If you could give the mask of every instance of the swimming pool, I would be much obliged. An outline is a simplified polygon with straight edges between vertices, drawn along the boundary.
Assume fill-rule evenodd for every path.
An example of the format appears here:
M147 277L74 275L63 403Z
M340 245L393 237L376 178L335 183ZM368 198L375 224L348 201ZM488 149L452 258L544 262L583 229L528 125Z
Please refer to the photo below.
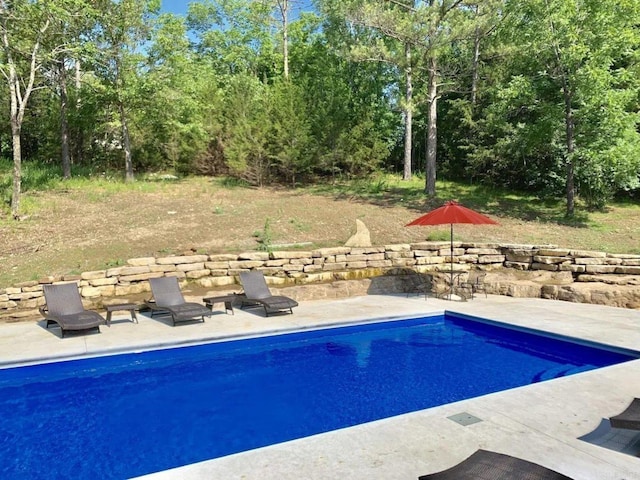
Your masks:
M398 321L389 321L155 351L0 370L0 478L124 478L157 471L468 398L636 359L636 353L597 348L537 335L449 314Z

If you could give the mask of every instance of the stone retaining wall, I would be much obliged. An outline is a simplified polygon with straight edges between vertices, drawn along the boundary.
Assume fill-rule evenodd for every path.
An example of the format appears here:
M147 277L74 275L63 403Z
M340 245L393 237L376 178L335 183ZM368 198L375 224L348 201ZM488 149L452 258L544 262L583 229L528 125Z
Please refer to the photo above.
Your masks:
M413 244L400 244L375 247L340 247L301 251L246 252L237 254L195 254L161 257L135 258L118 267L21 283L9 288L0 289L0 321L13 321L39 317L38 308L44 304L42 284L77 282L87 308L100 308L103 304L150 296L148 278L174 276L208 291L239 291L237 275L242 271L256 269L263 271L270 284L276 288L291 287L288 294L306 299L313 298L312 290L317 290L319 297L326 297L326 287L337 282L367 279L365 292L402 291L402 283L396 280L412 271L433 273L437 290L445 287L452 261L456 270L482 269L489 272L486 282L488 292L505 295L550 298L572 301L608 304L636 308L640 305L640 255L608 254L603 252L560 249L553 246L481 244L454 242L452 253L449 242L424 242ZM355 292L341 283L328 288L334 292L343 292L345 297ZM323 284L325 291L312 287ZM360 282L357 292L364 291Z

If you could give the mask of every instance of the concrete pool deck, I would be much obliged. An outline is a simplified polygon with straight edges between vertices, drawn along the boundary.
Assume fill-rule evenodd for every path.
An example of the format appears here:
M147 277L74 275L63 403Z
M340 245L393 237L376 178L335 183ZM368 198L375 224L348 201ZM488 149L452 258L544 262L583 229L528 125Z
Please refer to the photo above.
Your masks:
M145 476L149 480L180 479L296 479L302 476L312 479L415 479L419 476L447 469L463 460L479 448L512 455L540 464L577 480L640 479L640 458L577 439L595 430L604 419L621 412L634 397L640 397L640 359L623 364L561 378L296 440ZM536 299L519 299L498 296L480 297L468 302L451 302L432 298L374 295L340 300L303 302L291 315L264 317L261 310L236 310L235 316L218 309L205 323L184 324L173 328L164 317L139 316L139 324L130 323L125 312L116 312L111 327L101 326L102 333L69 336L60 340L57 326L46 331L42 322L0 325L0 365L52 361L57 359L141 350L229 337L250 336L283 330L300 329L393 316L412 316L447 311L458 312L589 341L640 351L640 311L601 306ZM607 442L636 443L640 452L640 434L610 430L606 436ZM463 413L482 420L464 427L447 417Z

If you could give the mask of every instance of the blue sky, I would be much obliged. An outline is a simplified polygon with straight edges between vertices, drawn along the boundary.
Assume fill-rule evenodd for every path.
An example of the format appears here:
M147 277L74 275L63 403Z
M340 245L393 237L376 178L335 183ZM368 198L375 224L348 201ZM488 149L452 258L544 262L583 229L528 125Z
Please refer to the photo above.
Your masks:
M166 12L183 15L186 15L189 3L191 3L198 0L161 0L161 11ZM314 10L313 9L311 0L298 0L300 1L291 2L291 7L293 13L299 10L308 11Z
M163 12L167 12L176 14L180 14L184 15L187 11L188 5L192 0L161 0L161 9Z

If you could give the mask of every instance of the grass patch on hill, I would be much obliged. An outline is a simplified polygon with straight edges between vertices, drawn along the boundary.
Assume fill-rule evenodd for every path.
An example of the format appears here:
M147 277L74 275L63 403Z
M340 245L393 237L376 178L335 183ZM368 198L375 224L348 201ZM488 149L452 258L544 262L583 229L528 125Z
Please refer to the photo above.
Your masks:
M459 225L455 227L455 240L498 243L551 244L566 248L598 250L614 253L640 253L640 207L633 202L613 203L603 213L579 210L580 214L568 222L564 215L564 199L542 199L532 195L438 180L436 199L425 198L423 177L418 176L407 182L394 175L377 175L365 180L339 181L296 188L254 188L232 179L199 177L187 178L160 175L142 176L132 183L125 183L118 174L86 173L65 182L55 168L25 163L26 187L22 198L25 220L18 222L9 219L11 169L6 162L0 162L0 196L2 200L0 222L0 288L46 276L83 272L123 264L128 258L194 252L222 253L264 249L266 244L303 244L305 250L342 245L355 231L355 219L361 219L369 229L374 245L449 239L449 225L404 228L413 219L451 199L492 217L501 224L496 226Z

